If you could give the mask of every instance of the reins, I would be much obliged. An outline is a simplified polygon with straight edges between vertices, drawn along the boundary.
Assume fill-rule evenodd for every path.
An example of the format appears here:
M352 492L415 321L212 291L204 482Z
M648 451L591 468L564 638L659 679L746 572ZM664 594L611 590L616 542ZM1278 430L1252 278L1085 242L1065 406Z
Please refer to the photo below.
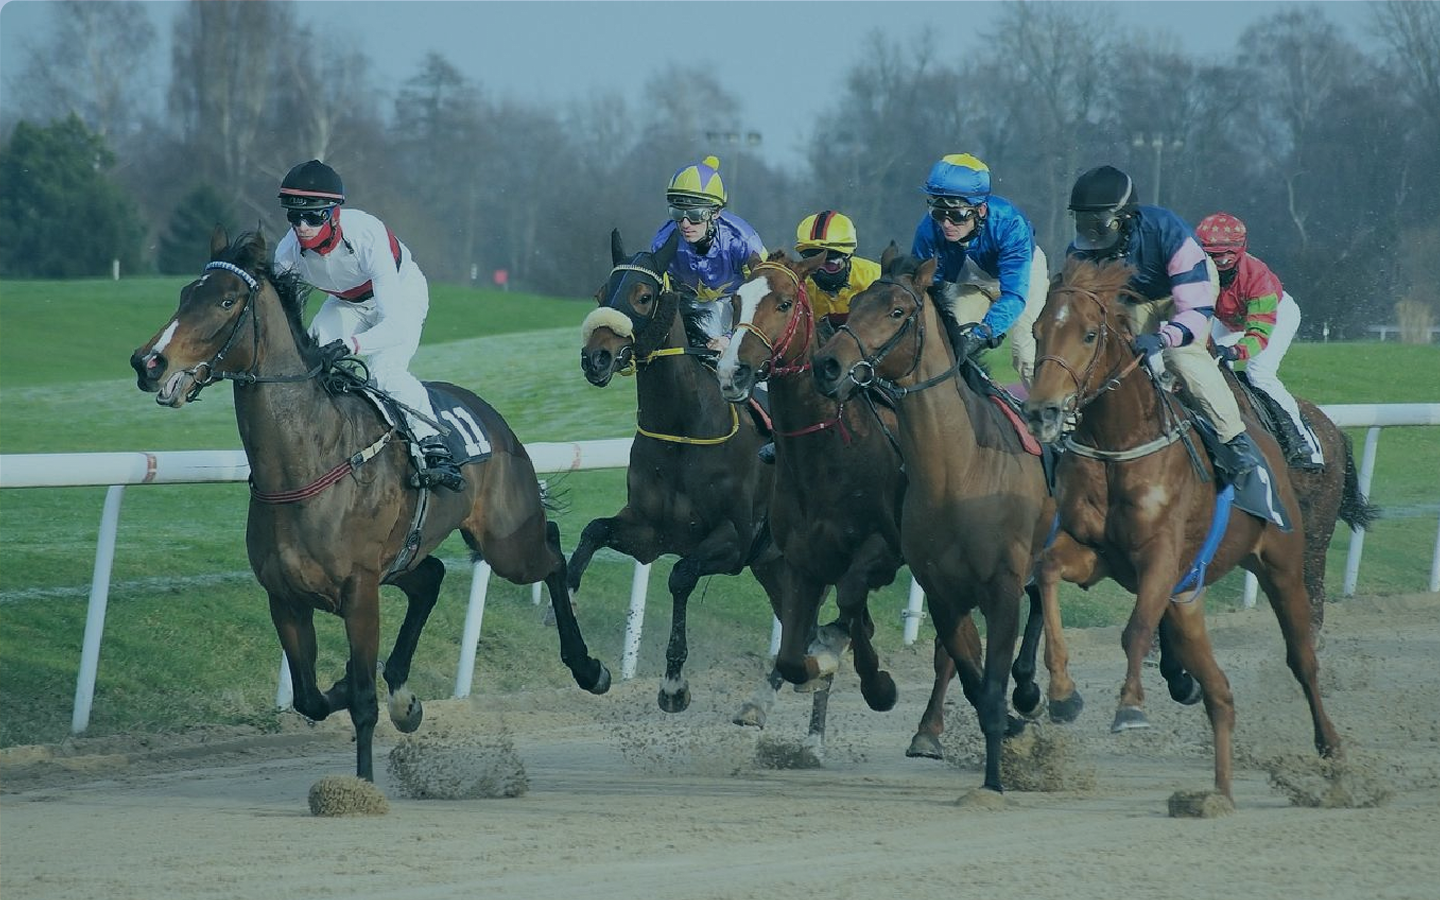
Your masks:
M963 360L957 355L952 365L942 372L915 384L906 386L875 375L878 366L897 346L912 325L916 327L915 349L910 366L900 377L907 377L919 367L924 346L924 325L920 317L923 304L922 296L905 283L888 277L882 277L871 284L883 284L898 287L910 295L915 305L913 311L890 338L872 354L868 352L864 344L847 323L838 326L837 331L845 333L855 342L862 358L847 371L847 376L861 389L876 388L896 402L906 396L954 379L957 375Z

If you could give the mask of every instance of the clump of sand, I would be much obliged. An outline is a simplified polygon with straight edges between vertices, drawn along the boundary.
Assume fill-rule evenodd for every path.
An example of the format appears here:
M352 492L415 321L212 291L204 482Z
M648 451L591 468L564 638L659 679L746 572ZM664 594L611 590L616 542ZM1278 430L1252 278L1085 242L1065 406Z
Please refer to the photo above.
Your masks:
M823 768L824 762L816 747L807 741L788 738L762 737L757 743L755 749L755 763L759 768L780 770L785 769L808 769Z
M1293 805L1314 808L1362 808L1377 807L1387 802L1393 793L1372 764L1360 759L1327 759L1304 753L1277 754L1262 761L1260 766L1268 773L1271 786L1285 794Z
M440 730L421 735L406 736L390 751L387 770L405 796L414 799L435 799L448 800L505 798L521 796L527 792L529 783L524 765L507 729L491 736Z
M1171 818L1215 818L1229 815L1235 811L1234 803L1223 794L1213 790L1177 791L1168 799L1168 812Z
M339 817L385 815L389 809L388 801L382 792L371 782L352 776L329 775L323 777L310 788L308 802L312 815L320 817Z
M1071 738L1064 729L1048 727L1039 723L1031 723L1020 733L1006 739L1002 744L1001 770L1003 783L1007 789L1032 792L1091 791L1096 786L1096 769L1093 762L1079 759Z

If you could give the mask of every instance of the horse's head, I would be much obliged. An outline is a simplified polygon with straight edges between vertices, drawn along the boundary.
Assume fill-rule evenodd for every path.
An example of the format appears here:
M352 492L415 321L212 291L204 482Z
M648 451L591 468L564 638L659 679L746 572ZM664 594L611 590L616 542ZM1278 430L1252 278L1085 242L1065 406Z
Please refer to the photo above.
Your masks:
M1097 263L1071 257L1061 273L1052 278L1046 302L1033 328L1037 344L1035 374L1025 405L1029 429L1040 441L1058 440L1066 417L1095 399L1110 386L1110 381L1135 359L1130 349L1131 333L1119 310L1134 270L1119 259Z
M634 363L637 353L645 353L658 347L669 329L678 301L674 294L666 290L666 271L674 258L679 239L678 230L654 253L642 252L627 258L618 229L611 233L612 269L596 296L598 308L590 313L582 324L581 369L588 381L595 386L606 386L613 376Z
M136 372L138 389L157 393L157 404L177 408L194 399L202 389L228 373L252 370L259 363L260 341L258 298L266 291L275 292L269 278L268 248L260 231L243 233L231 244L224 229L217 226L211 238L211 258L200 278L181 289L179 306L173 318L153 337L132 354L131 363Z
M813 354L812 361L818 390L843 402L857 389L868 387L880 379L893 381L910 373L917 367L924 342L923 305L937 265L934 259L922 261L900 253L893 241L881 256L882 276L851 300L848 319L825 344Z
M824 253L793 262L784 251L775 251L763 262L753 255L748 266L750 277L737 291L740 309L737 318L736 334L720 358L717 369L723 396L732 403L748 399L756 383L776 374L796 374L809 368L808 355L814 330L813 311L803 283L825 261Z

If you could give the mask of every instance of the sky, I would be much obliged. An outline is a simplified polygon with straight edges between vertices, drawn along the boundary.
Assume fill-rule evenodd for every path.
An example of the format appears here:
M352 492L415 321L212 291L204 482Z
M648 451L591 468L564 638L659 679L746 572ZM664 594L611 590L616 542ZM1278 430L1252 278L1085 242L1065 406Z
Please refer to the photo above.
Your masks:
M930 33L939 48L950 45L971 50L998 22L1001 3L982 0L764 2L760 0L529 0L522 2L452 0L298 0L301 18L338 42L359 46L376 64L377 83L396 87L413 75L425 54L436 51L495 97L560 105L615 91L638 103L649 78L668 62L685 60L708 69L743 102L740 121L716 124L718 130L760 134L761 151L774 166L798 165L811 116L793 117L797 106L823 102L826 74L842 75L878 31L891 39ZM1145 0L1079 3L1074 0L1049 0L1085 6L1133 28L1171 36L1181 50L1224 58L1245 27L1296 3L1261 0ZM11 79L22 69L26 46L43 42L50 13L45 7L65 0L7 0L0 11L0 105L5 102ZM1362 48L1374 46L1366 31L1371 3L1342 0L1319 5ZM181 0L121 0L146 4L168 48L156 57L158 66L167 64L170 24Z

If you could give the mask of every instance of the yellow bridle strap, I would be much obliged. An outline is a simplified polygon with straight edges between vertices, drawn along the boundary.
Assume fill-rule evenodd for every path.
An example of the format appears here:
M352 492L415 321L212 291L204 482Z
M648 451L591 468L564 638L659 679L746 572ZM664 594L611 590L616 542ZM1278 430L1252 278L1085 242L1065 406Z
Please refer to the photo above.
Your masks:
M756 266L751 272L752 275L758 274L763 270L767 270L781 272L790 278L798 287L800 283L799 276L788 267L777 263L765 262Z
M637 416L637 433L650 438L668 442L692 445L715 445L723 443L732 438L739 431L739 416L734 404L729 404L732 415L732 428L725 436L714 438L696 438L661 434L648 431L639 425Z
M662 292L669 292L671 289L671 284L668 272L664 273L659 273L651 269L632 264L621 264L613 266L611 274L618 271L635 271L647 275L659 283Z

